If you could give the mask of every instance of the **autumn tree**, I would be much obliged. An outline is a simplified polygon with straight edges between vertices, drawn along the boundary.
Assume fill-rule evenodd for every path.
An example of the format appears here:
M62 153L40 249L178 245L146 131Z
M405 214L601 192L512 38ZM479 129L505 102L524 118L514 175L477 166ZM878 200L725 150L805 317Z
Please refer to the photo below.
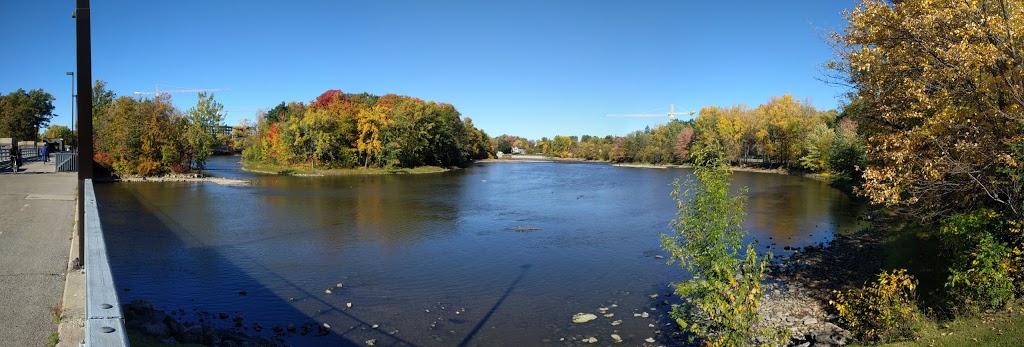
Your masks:
M387 168L406 168L427 165L450 167L465 164L468 160L488 158L490 150L490 139L485 132L473 126L470 119L463 120L455 106L445 103L429 102L415 98L390 94L379 97L368 93L347 94L337 90L328 90L306 105L299 103L281 103L259 118L254 136L248 140L243 155L247 161L280 165L296 165L303 161L306 165L330 168L349 168L357 166Z
M944 243L944 255L951 264L945 287L954 305L973 310L1000 308L1024 289L1020 285L1024 275L1019 269L1024 265L1024 237L1020 234L1024 212L1024 73L1023 46L1018 35L1024 28L1024 1L990 0L968 1L940 0L907 0L892 4L877 0L863 0L857 8L845 14L850 23L844 32L832 34L838 58L828 64L840 79L853 87L851 113L868 136L862 193L872 201L939 228L929 228Z
M72 130L68 127L63 125L50 125L43 134L42 137L46 139L62 139L65 144L71 144L74 137Z
M674 148L674 154L678 163L689 161L694 132L692 127L687 127L681 130L677 136Z
M1021 64L1024 46L1015 34L1024 30L1024 2L986 0L966 2L949 0L905 1L893 5L877 0L866 0L846 16L850 23L844 32L833 34L838 58L828 65L857 90L852 96L864 109L858 121L869 133L867 159L870 164L864 172L863 192L874 202L902 208L907 213L928 218L947 216L954 211L980 206L1005 209L1018 218L1022 217L1022 177L1011 172L1021 172L1024 156L1013 148L1024 142L1024 68Z

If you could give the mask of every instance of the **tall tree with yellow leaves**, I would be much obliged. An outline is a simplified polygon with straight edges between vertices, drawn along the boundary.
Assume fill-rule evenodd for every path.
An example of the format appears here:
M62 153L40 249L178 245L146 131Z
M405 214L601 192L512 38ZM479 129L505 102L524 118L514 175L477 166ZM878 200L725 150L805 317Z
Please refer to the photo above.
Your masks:
M831 34L838 58L827 65L856 90L849 98L862 106L856 120L868 135L867 166L861 191L876 203L883 203L911 214L928 218L944 218L957 211L987 206L1008 212L1018 218L1024 217L1022 211L1024 172L1024 52L1021 34L1024 30L1024 0L907 0L892 4L878 0L864 0L857 8L845 14L850 23L844 32Z

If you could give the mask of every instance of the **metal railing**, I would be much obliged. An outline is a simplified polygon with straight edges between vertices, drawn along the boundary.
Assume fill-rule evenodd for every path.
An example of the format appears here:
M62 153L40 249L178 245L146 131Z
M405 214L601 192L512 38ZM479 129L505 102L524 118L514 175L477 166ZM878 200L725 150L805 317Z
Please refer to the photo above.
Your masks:
M77 153L67 152L61 152L55 154L54 160L55 166L55 170L58 172L75 172L78 170L78 166Z
M108 347L129 346L125 328L124 318L116 289L113 282L96 199L92 179L86 179L84 183L85 208L84 212L85 238L86 304L85 347L98 346Z

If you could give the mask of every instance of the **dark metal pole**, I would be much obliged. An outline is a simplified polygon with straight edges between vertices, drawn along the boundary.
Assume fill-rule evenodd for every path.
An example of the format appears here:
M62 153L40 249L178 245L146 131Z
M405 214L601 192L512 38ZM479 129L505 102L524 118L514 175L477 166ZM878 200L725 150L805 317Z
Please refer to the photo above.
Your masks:
M72 91L71 98L72 105L71 114L71 127L72 135L74 138L74 133L75 125L74 121L75 95L75 85L74 72L66 72L67 75L71 76L71 93Z
M74 15L76 20L77 68L79 75L77 81L78 106L79 115L78 158L78 222L79 252L82 264L86 263L84 248L84 204L85 180L93 178L92 96L91 84L92 82L90 12L89 0L76 0L76 9Z

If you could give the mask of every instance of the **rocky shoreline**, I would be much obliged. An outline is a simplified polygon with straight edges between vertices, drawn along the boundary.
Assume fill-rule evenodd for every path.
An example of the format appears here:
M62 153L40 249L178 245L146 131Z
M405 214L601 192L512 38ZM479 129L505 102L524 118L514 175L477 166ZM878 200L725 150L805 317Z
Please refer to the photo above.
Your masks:
M198 322L180 322L175 311L170 315L155 309L151 303L144 301L135 301L123 306L126 329L130 332L135 332L165 345L188 344L200 344L208 346L229 347L273 347L284 346L283 342L252 335L229 329L215 327L210 321L217 319L226 320L231 317L226 313L221 313L217 315L207 314L205 319L200 318ZM230 320L240 327L243 320L240 316Z
M109 178L97 179L98 181L121 182L210 182L227 186L240 186L249 185L249 181L245 180L234 179L210 176L203 174L169 174L160 176L137 176L133 175L115 176Z
M834 297L833 290L846 290L860 287L869 282L882 267L881 244L884 234L876 228L869 228L853 234L836 236L828 245L811 246L796 250L793 254L781 258L771 267L759 312L762 318L761 326L780 326L790 330L791 334L790 346L842 346L852 341L852 335L835 324L837 319L836 312L828 303Z

